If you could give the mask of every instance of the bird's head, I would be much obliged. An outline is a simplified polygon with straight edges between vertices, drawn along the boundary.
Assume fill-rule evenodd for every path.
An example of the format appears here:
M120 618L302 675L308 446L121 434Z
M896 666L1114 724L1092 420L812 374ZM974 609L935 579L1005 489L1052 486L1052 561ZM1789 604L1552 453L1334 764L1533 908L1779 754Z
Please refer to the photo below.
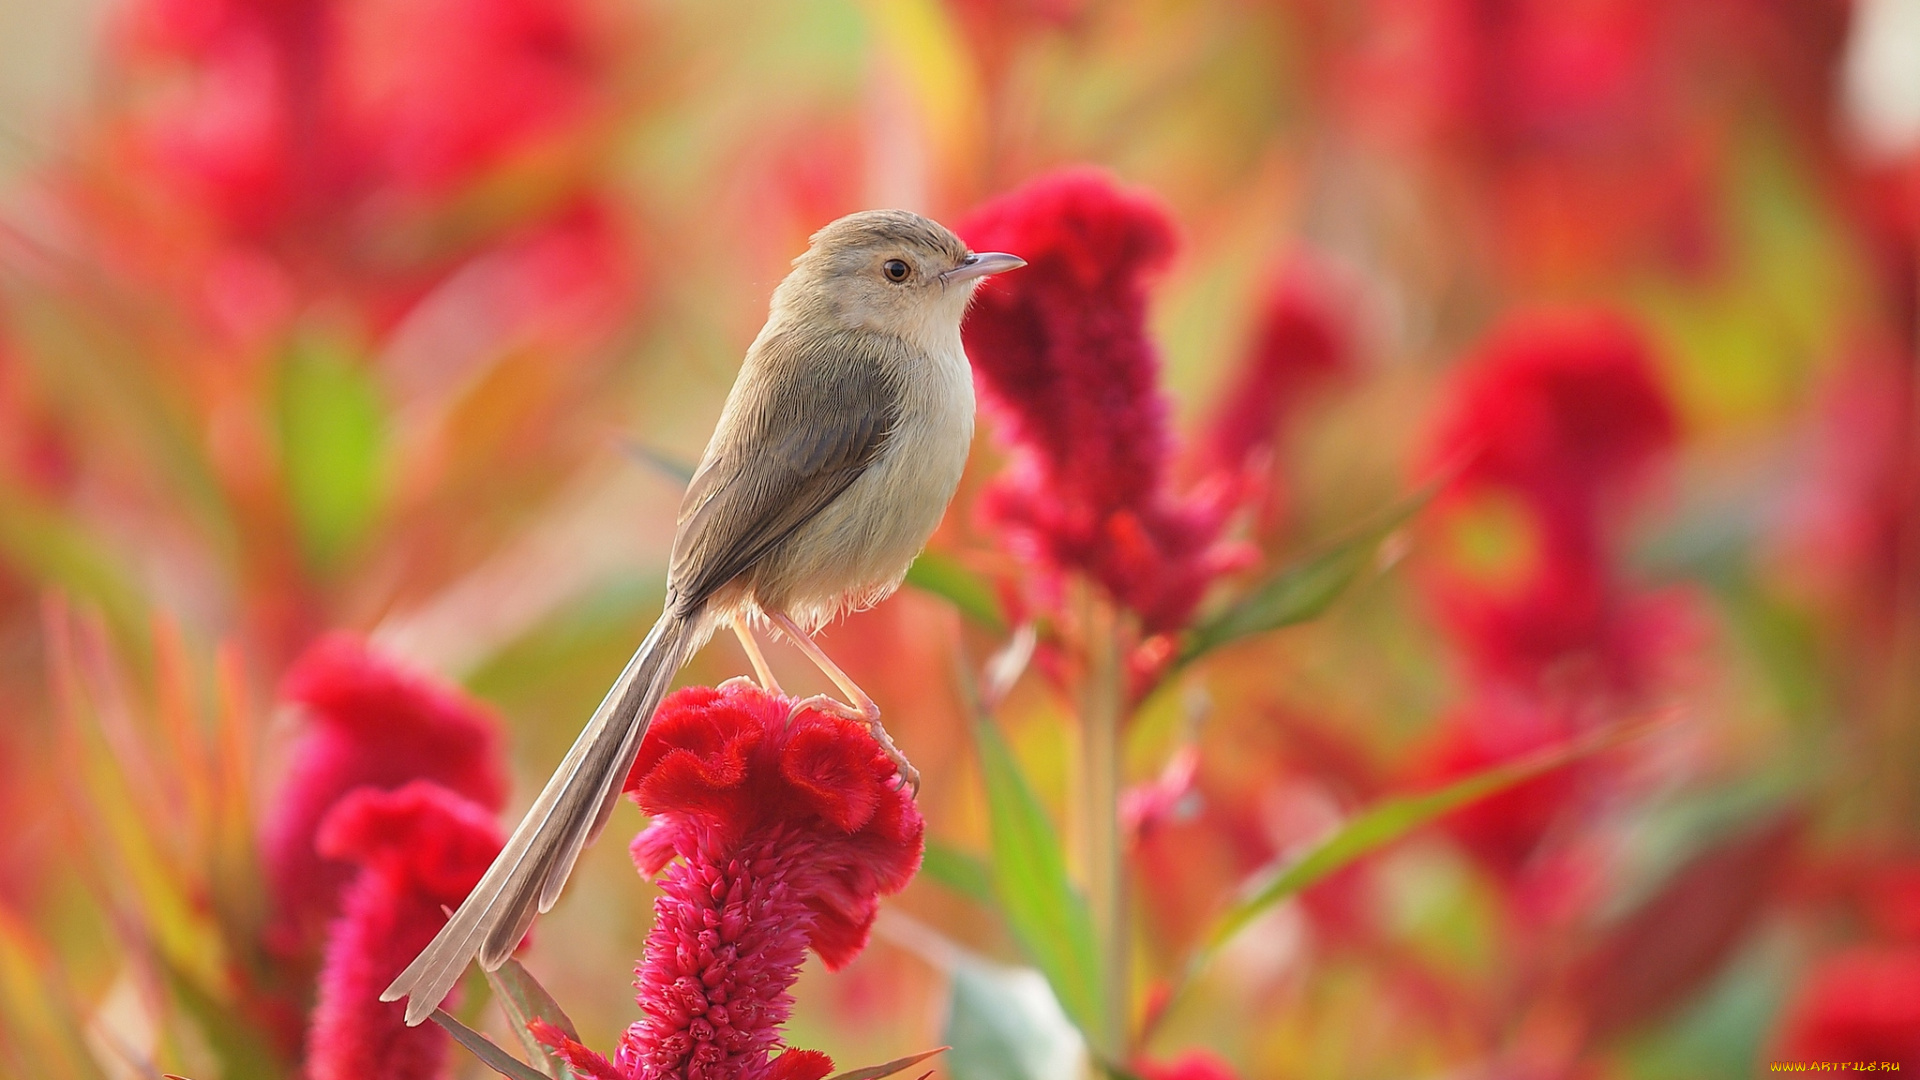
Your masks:
M864 327L917 341L955 332L975 289L987 276L1026 265L1018 256L996 252L974 253L951 230L924 216L901 210L873 210L845 216L818 230L776 296L775 306L827 316L844 328Z

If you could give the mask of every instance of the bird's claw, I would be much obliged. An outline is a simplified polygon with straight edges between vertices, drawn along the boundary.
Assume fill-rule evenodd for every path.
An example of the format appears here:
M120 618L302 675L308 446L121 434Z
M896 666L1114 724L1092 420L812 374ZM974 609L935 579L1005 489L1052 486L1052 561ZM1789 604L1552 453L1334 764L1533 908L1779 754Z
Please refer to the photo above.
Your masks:
M869 717L859 709L838 700L828 695L821 694L812 696L795 702L791 707L788 718L789 722L803 712L810 710L824 712L843 719L859 721L865 723L869 722Z
M921 774L897 747L882 724L877 709L867 712L827 695L816 695L795 703L789 711L788 723L802 712L812 709L864 724L887 757L896 767L896 790L908 787L916 800L921 786Z

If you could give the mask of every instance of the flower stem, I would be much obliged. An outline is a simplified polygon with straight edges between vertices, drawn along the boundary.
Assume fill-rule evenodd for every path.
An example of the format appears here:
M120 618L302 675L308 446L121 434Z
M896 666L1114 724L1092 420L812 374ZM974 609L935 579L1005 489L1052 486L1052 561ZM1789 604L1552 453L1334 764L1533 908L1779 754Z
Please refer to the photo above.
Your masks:
M1084 607L1086 666L1081 698L1085 859L1091 916L1104 974L1101 998L1102 1010L1094 1048L1109 1060L1125 1060L1128 1038L1131 951L1118 814L1120 779L1120 733L1124 711L1123 628L1117 611L1108 599L1089 586Z

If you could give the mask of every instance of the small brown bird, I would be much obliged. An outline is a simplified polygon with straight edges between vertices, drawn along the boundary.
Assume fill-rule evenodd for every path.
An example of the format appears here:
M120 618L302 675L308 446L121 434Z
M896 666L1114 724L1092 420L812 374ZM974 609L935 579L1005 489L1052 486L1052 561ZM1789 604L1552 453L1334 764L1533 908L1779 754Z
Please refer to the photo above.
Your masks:
M955 234L932 220L905 211L869 211L843 217L820 230L773 294L768 320L751 346L680 508L663 612L486 874L435 938L383 993L382 1001L407 997L406 1023L417 1024L432 1012L475 956L488 971L505 962L537 916L553 906L581 850L605 825L655 709L684 661L722 625L736 631L763 686L778 691L749 626L754 619L768 623L806 654L849 700L815 697L801 703L865 721L908 783L918 789L918 774L885 734L876 704L812 642L810 634L845 610L867 607L892 593L942 517L960 478L974 430L974 396L959 326L974 291L985 276L1025 265L1013 254L971 252Z

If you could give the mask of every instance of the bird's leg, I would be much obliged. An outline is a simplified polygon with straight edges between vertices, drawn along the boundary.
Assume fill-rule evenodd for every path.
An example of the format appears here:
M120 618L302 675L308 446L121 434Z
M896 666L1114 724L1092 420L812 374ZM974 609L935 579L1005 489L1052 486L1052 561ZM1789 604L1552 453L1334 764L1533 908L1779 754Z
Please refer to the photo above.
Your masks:
M917 795L920 785L920 773L897 747L882 724L880 710L870 697L818 646L806 632L783 613L769 613L769 620L850 699L851 705L826 695L815 695L796 704L791 713L795 715L809 707L865 723L884 753L897 767L901 780Z
M744 615L736 613L732 616L731 625L753 668L760 687L770 694L784 696L782 689L774 676ZM745 676L738 676L721 684L722 689L741 681L747 681Z

